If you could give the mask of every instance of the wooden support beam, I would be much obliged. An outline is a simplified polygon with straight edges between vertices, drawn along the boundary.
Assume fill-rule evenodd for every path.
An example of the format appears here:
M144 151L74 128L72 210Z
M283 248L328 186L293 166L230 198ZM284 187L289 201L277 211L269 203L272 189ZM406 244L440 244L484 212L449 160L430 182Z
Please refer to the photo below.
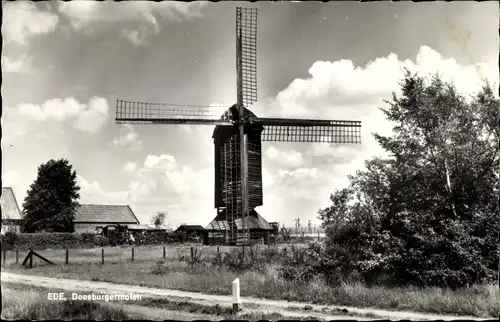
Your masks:
M36 256L42 260L50 264L54 264L54 263L44 257L33 251L31 251L32 253L32 255Z

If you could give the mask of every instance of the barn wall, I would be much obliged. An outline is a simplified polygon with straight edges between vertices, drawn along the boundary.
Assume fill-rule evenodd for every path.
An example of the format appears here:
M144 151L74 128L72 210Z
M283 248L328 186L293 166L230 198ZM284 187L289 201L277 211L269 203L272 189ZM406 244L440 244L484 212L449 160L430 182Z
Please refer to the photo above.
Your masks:
M1 230L0 234L4 235L5 233L9 231L12 232L19 234L20 232L20 225L19 223L3 222L1 226Z

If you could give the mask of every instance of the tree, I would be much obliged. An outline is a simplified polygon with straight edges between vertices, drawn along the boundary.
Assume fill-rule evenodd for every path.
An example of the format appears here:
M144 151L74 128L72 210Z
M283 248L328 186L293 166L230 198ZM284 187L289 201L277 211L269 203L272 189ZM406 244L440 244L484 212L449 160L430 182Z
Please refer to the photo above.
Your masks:
M164 224L167 216L167 213L161 211L154 214L151 219L151 223L157 226L159 226Z
M76 179L76 173L72 168L68 161L64 159L55 160L51 159L46 163L39 166L36 180L30 186L23 204L24 231L29 233L42 231L53 232L74 232L74 218L76 210L79 205L78 201L80 188L77 184Z
M499 101L487 83L470 101L458 93L452 84L443 82L438 76L434 76L428 84L422 77L407 72L401 84L402 94L399 98L394 93L388 109L382 109L387 118L394 123L393 136L389 137L373 134L377 141L390 155L388 159L375 158L366 162L366 170L357 172L355 176L350 176L350 186L331 195L332 206L321 210L319 216L327 233L331 253L343 253L348 257L346 271L354 269L370 277L383 275L398 283L405 283L460 286L491 278L498 269L497 228L498 194L494 191L499 182L495 175L495 167L500 163L498 144L500 129L497 125L499 114Z

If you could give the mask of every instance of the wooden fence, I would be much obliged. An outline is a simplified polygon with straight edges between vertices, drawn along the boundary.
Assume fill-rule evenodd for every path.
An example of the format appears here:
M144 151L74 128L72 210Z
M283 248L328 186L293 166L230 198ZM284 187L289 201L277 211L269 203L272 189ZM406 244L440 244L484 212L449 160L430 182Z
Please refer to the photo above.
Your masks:
M162 246L158 247L138 246L134 247L107 247L88 249L54 249L38 250L34 251L2 250L2 265L20 264L20 258L25 258L22 264L27 264L29 258L29 266L33 267L33 255L52 264L62 265L88 263L103 264L112 262L153 260L157 260L170 258L189 257L192 262L201 250L203 256L210 255L214 256L229 252L231 249L238 248L244 253L249 251L249 246L238 246L234 247L226 246L194 246L174 247ZM266 248L283 248L292 247L289 245L270 245L257 245L251 246L252 250Z

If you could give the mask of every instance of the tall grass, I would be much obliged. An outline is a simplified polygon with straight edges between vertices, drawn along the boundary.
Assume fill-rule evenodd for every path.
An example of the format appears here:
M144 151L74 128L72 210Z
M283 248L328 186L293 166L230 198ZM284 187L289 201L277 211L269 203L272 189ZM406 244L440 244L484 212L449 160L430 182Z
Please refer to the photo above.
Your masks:
M94 302L69 300L65 301L50 301L40 293L29 291L23 291L11 289L4 286L2 288L2 319L23 320L71 320L75 319L88 320L125 320L129 318L126 312L121 309Z

